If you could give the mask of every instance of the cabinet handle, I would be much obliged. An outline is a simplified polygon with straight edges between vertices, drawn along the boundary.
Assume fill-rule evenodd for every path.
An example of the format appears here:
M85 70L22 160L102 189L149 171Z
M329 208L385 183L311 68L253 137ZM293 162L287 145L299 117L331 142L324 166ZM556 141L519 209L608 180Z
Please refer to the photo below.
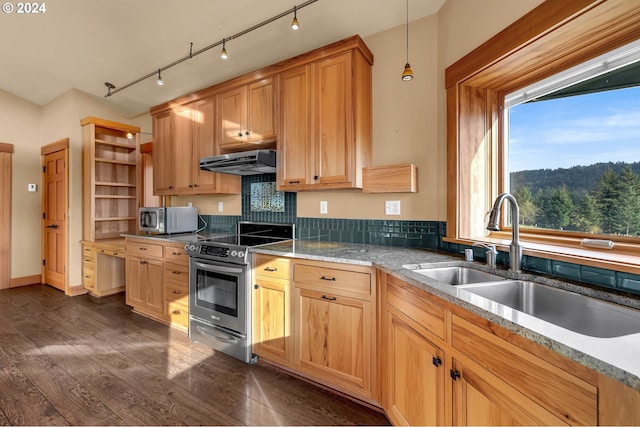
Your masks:
M194 187L199 187L199 184L193 184Z
M172 255L177 256L182 255L182 253L180 252L172 252Z
M118 254L118 252L114 252L114 254L112 255L117 256Z
M301 182L298 180L294 180L296 181L291 180L287 182L290 184L298 184Z
M254 289L259 289L260 286L258 284L254 284Z
M178 295L182 294L181 293L181 291L175 290L173 290L172 293Z
M139 250L144 251L148 250L147 249L146 247L139 247Z
M172 271L172 274L178 275L182 273L179 271Z
M181 314L182 313L178 310L174 310L173 309L172 314L177 315Z
M238 132L238 137L242 137L242 135L243 137L242 132Z
M322 295L322 297L321 298L326 300L335 301L338 299L335 297L329 297L326 295Z
M277 270L277 268L266 267L265 266L264 271L271 272L276 272Z
M189 184L188 186L189 188L193 188L193 184Z
M318 180L319 178L318 174L317 176L316 174L314 177L314 180Z
M88 279L91 278L91 277L92 276L88 275L83 276Z
M139 262L141 263L139 264L147 264L147 261L143 260Z
M248 136L250 135L250 132L249 131L245 131L245 135Z
M459 377L460 379L460 372L456 370L451 369L450 371L450 375L453 380L456 381Z
M329 281L334 281L335 283L336 279L335 277L328 277L323 275L320 279L322 280Z
M440 366L442 362L441 359L435 356L433 356L432 361L433 365L437 367L439 367Z
M104 252L103 248L101 251L100 249L100 253L104 253Z

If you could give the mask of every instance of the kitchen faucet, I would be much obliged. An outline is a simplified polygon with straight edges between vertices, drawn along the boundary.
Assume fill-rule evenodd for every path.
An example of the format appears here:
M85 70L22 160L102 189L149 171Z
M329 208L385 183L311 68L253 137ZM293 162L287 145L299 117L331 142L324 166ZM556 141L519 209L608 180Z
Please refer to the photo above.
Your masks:
M509 270L515 272L520 272L521 268L522 248L519 239L519 207L514 196L508 193L501 193L496 199L490 214L486 229L490 231L500 231L499 223L502 203L506 199L510 200L512 223L512 241L510 245L509 259L510 265Z

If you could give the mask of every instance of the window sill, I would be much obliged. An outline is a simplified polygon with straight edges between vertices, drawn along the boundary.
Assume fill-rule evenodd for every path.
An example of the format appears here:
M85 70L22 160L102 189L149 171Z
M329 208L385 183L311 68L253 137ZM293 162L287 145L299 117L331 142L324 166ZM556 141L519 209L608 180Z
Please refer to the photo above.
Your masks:
M640 275L640 248L636 245L625 243L616 243L614 249L599 249L587 248L580 246L581 238L555 237L521 234L520 238L524 255L606 269ZM498 250L508 252L511 241L511 234L507 232L495 232L490 235L476 238L442 238L446 242L467 245L471 245L476 242L495 244Z

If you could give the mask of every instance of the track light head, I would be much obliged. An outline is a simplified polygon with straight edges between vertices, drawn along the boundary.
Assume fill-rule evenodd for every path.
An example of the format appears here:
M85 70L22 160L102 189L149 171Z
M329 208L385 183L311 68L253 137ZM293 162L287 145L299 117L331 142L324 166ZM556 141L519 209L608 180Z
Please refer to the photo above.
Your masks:
M113 84L109 82L106 82L104 83L108 90L107 95L104 97L110 97L112 94L111 90L117 88Z
M294 6L294 15L293 19L291 23L291 29L295 31L299 29L299 23L297 19L297 6Z
M402 74L402 80L405 81L409 81L413 79L414 75L409 63L406 63L404 70Z
M158 77L156 81L156 83L158 86L162 86L164 85L164 81L161 76L161 71L162 70L158 69Z
M223 39L223 46L220 55L221 59L222 59L226 60L228 57L228 53L226 49L226 40Z

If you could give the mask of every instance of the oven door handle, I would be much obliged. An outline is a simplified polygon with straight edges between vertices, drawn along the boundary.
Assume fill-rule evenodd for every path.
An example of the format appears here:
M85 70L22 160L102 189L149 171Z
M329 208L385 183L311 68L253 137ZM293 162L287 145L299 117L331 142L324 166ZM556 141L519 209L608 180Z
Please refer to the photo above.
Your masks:
M200 326L196 326L197 331L202 334L218 340L221 341L231 343L237 343L238 341L237 339L232 336L229 335L225 336L221 336L216 334L212 334L208 332L205 328Z
M194 261L194 265L198 268L208 271L217 272L237 274L241 274L244 270L242 268L238 268L228 267L216 265L215 266L210 264Z

